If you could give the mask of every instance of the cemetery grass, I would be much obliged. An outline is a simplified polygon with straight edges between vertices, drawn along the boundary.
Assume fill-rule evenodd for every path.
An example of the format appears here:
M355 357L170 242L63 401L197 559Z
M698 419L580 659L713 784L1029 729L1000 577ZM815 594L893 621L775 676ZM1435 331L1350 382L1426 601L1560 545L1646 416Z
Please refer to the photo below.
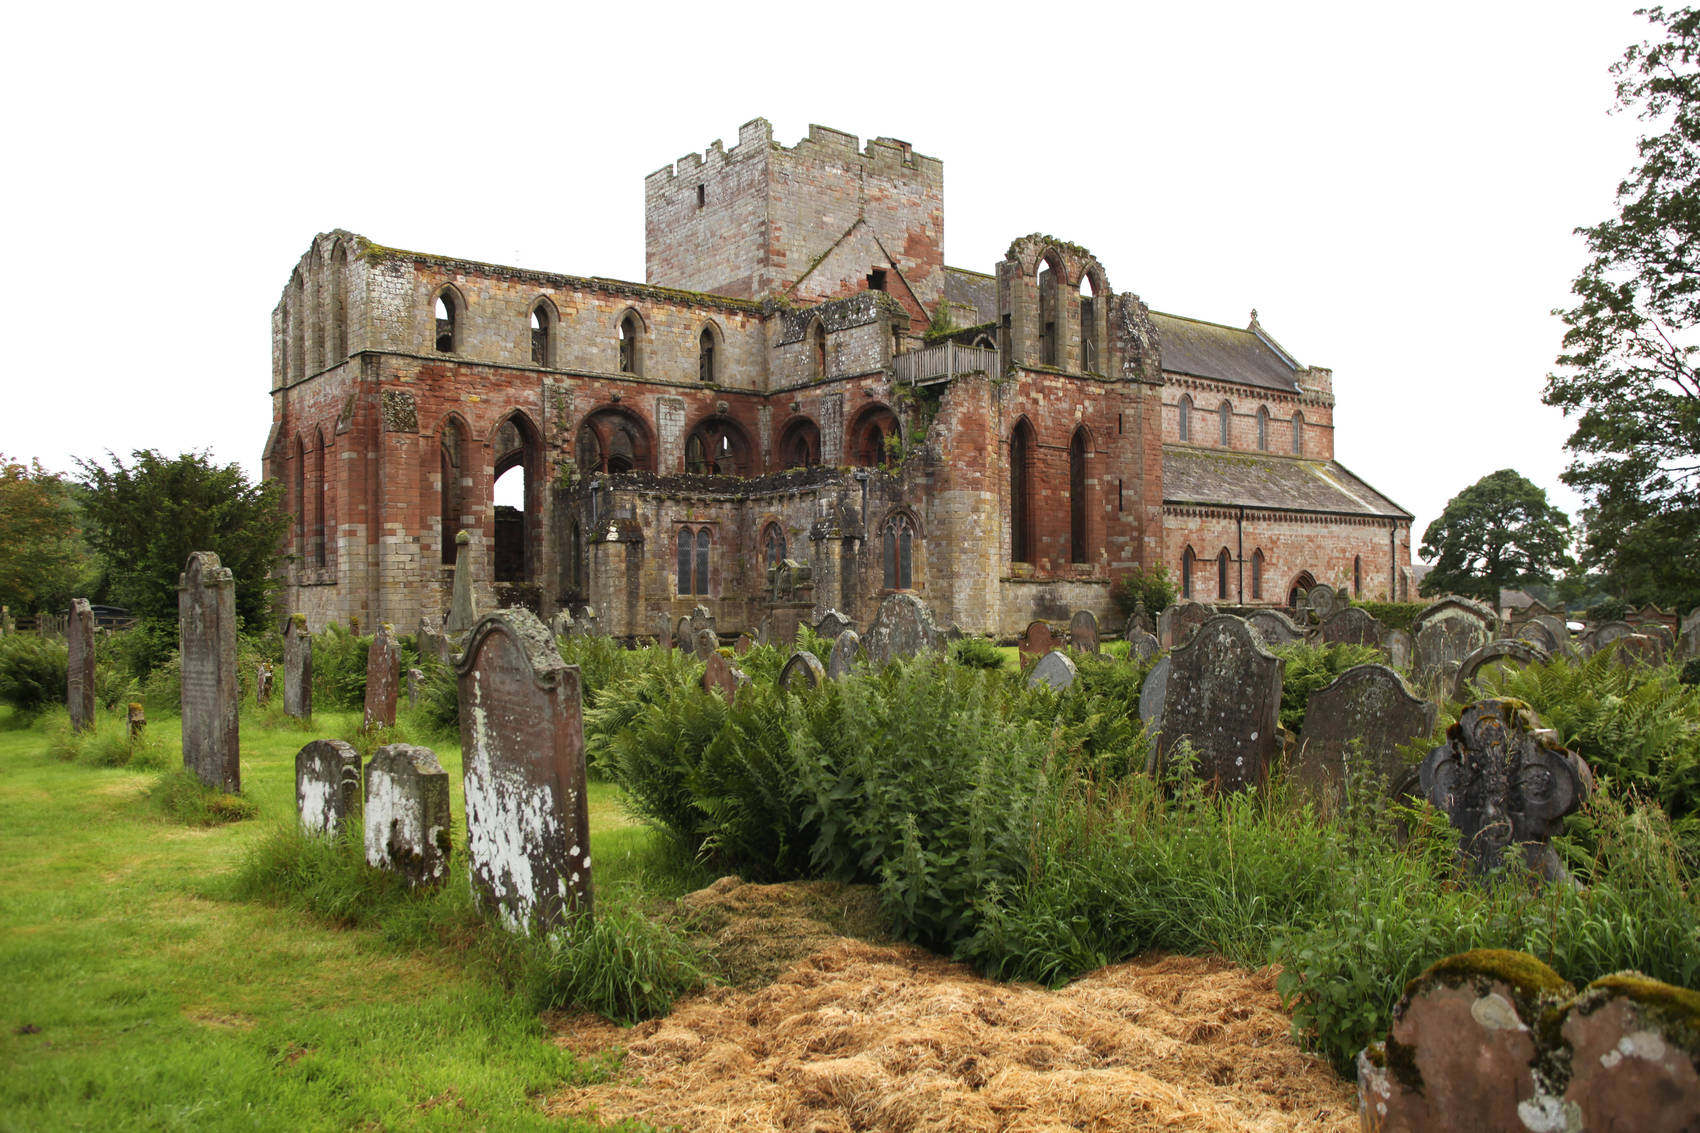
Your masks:
M239 863L294 815L293 755L310 737L350 734L358 719L349 713L320 716L310 732L295 726L269 728L246 712L242 732L242 781L256 818L192 826L166 816L147 797L160 772L98 765L111 744L89 744L70 761L51 717L26 728L0 707L0 968L7 974L0 1006L0 1129L351 1128L592 1128L543 1115L535 1100L565 1087L598 1081L614 1069L609 1057L579 1057L550 1042L537 1010L450 946L424 940L398 947L378 927L338 928L296 909L232 899ZM646 867L645 831L623 825L610 786L593 786L595 853L611 885ZM157 767L180 761L175 717L152 721ZM461 812L458 750L439 745Z

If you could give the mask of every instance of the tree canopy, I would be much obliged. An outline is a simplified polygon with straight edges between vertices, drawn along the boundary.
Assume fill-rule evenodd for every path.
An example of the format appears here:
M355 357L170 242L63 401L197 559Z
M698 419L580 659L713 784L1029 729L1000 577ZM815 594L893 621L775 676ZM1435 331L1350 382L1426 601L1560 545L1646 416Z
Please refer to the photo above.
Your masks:
M46 611L60 613L94 580L81 537L79 517L69 484L34 460L29 465L0 454L0 549L0 605L9 606L15 615Z
M233 573L237 614L246 625L261 625L268 617L290 520L280 507L281 483L251 484L237 464L215 466L206 453L186 453L171 459L152 449L133 451L131 466L109 452L110 466L80 458L88 543L105 559L111 595L142 617L172 619L178 615L177 581L192 551L213 551Z
M1578 303L1557 313L1568 326L1556 372L1549 376L1543 400L1577 419L1568 447L1574 458L1562 478L1587 496L1585 561L1604 570L1618 591L1635 602L1654 601L1684 609L1700 602L1700 378L1695 369L1700 346L1700 10L1646 11L1664 38L1632 46L1615 66L1617 110L1635 112L1650 131L1638 142L1638 162L1617 189L1617 216L1576 231L1587 240L1590 259L1571 287Z
M1556 570L1572 564L1567 550L1569 517L1548 502L1545 491L1515 471L1508 469L1490 473L1449 500L1441 515L1425 529L1420 555L1436 562L1419 588L1423 596L1451 593L1478 598L1497 607L1500 589L1552 582Z

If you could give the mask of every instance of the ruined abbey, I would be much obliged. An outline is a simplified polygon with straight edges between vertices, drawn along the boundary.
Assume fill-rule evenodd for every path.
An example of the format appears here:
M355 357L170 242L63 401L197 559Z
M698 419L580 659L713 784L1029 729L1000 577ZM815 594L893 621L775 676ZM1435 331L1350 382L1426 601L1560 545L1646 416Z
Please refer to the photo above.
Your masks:
M1184 592L1201 601L1246 606L1287 604L1296 589L1324 582L1366 599L1408 596L1411 515L1334 462L1332 372L1300 363L1257 323L1236 328L1150 310L1135 294L1113 290L1105 266L1087 249L1043 234L1017 237L990 273L945 266L943 164L890 137L867 142L821 126L788 148L761 118L742 126L736 146L690 154L646 177L646 277L642 283L508 267L386 247L344 230L318 235L295 269L273 314L272 419L264 475L283 480L295 526L285 602L317 628L330 620L410 629L449 608L456 533L471 532L481 603L595 611L604 633L641 637L705 604L723 631L751 630L777 613L790 622L833 607L864 626L885 594L912 590L948 625L1009 638L1032 621L1085 609L1117 621L1111 588L1133 568L1164 563ZM496 506L495 483L506 474L523 478L523 507Z

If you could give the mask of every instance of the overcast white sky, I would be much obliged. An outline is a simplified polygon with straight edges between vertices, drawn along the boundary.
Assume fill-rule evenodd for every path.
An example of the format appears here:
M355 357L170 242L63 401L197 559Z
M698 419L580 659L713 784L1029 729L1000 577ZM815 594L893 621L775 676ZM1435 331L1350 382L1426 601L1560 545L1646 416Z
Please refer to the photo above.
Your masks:
M9 110L4 183L12 233L0 290L7 347L0 452L69 471L73 455L205 449L256 474L269 422L270 311L313 234L341 226L393 246L556 271L643 279L642 176L762 115L792 145L817 121L861 136L894 135L946 163L946 262L989 271L1013 237L1041 230L1091 248L1118 291L1134 291L1155 309L1241 326L1255 306L1266 329L1303 362L1334 368L1338 459L1415 514L1417 539L1451 496L1486 473L1512 466L1573 513L1579 501L1558 482L1569 424L1539 401L1563 328L1554 316L1584 258L1574 227L1608 217L1641 124L1612 115L1610 64L1648 29L1629 3L1476 3L1462 4L1142 4L854 6L486 4L27 5L9 17L0 81Z

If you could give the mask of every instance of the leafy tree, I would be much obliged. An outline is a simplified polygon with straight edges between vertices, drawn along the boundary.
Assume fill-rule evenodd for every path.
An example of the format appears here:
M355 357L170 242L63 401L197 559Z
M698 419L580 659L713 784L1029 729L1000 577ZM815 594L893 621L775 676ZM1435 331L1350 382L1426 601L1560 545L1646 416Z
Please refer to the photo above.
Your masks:
M34 460L28 465L0 454L0 549L0 602L19 614L46 610L63 613L71 598L94 581L81 536L79 518L69 484Z
M1423 595L1455 593L1481 599L1497 606L1500 589L1552 581L1555 568L1572 565L1567 551L1569 518L1548 502L1545 491L1511 469L1491 473L1449 500L1443 512L1425 531L1420 555L1436 562L1420 587Z
M1548 377L1543 400L1578 418L1568 445L1574 459L1562 478L1590 498L1584 560L1603 569L1626 598L1686 608L1700 602L1700 380L1695 365L1700 343L1700 10L1645 11L1663 38L1633 46L1614 67L1617 109L1634 111L1651 131L1638 144L1639 162L1617 189L1618 216L1577 231L1586 238L1591 258L1571 287L1579 302L1559 313L1568 327L1556 372Z
M112 467L80 458L88 543L105 558L112 595L144 618L175 619L178 610L177 581L192 551L213 551L234 574L236 611L243 623L257 626L268 619L290 520L281 507L281 482L250 483L238 465L215 466L206 453L186 453L171 459L152 449L132 452L133 465L108 452Z

